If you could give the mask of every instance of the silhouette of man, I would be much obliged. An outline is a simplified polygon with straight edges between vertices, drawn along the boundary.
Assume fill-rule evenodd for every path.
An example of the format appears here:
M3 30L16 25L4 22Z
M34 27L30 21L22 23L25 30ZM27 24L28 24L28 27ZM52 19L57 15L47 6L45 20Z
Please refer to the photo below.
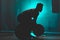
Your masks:
M18 16L18 21L22 24L26 24L26 22L30 23L34 22L35 24L38 14L39 16L39 10L41 13L43 5L44 4L38 3L36 8L34 9L32 9L25 11L19 15ZM34 20L31 19L33 16Z
M37 17L39 14L39 10L41 13L43 5L44 4L38 3L36 8L34 9L27 10L20 14L19 14L17 18L19 23L20 23L16 29L15 32L17 37L21 39L22 40L26 40L24 39L29 40L31 40L31 37L30 32L33 31L36 35L37 36L38 36L44 33L44 29L42 25L36 24Z

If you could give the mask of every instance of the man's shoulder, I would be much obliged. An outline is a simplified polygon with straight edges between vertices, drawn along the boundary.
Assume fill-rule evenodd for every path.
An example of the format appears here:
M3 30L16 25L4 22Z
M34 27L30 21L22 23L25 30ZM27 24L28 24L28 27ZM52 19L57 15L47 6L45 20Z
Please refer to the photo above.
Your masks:
M34 9L30 9L25 11L23 12L30 12L36 10Z
M30 9L25 11L24 10L21 14L20 12L20 15L23 15L31 13L36 9Z

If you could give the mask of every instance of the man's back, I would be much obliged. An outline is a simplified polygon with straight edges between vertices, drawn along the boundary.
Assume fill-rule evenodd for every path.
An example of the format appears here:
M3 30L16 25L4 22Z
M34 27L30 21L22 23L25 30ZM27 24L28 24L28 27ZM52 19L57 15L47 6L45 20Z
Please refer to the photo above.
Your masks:
M36 21L38 14L37 12L35 16L35 11L34 10L36 9L31 9L29 10L25 11L22 13L18 15L18 21L23 24L29 23L36 22ZM33 18L33 19L32 20L32 18Z

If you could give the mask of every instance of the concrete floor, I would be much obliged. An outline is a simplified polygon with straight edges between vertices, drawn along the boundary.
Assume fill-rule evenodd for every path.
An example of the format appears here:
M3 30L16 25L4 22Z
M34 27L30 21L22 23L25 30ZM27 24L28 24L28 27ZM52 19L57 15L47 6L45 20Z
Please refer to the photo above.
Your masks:
M13 32L0 32L0 40L18 40L18 39Z
M14 32L0 32L0 40L20 40L15 36ZM40 38L43 40L60 40L60 36L54 36L50 35L48 36L44 35L46 36L39 36L41 37L37 40L40 40ZM36 40L38 39L33 39Z

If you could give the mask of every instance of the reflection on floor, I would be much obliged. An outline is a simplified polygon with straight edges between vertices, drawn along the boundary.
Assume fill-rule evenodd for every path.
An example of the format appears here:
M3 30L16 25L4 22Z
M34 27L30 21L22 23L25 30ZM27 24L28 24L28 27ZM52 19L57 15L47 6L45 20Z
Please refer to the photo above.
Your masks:
M19 39L15 36L14 32L0 32L0 40L17 40ZM34 38L34 40L60 40L60 35L55 35L57 34L52 35L48 35L44 34L45 35L38 37L40 38Z

